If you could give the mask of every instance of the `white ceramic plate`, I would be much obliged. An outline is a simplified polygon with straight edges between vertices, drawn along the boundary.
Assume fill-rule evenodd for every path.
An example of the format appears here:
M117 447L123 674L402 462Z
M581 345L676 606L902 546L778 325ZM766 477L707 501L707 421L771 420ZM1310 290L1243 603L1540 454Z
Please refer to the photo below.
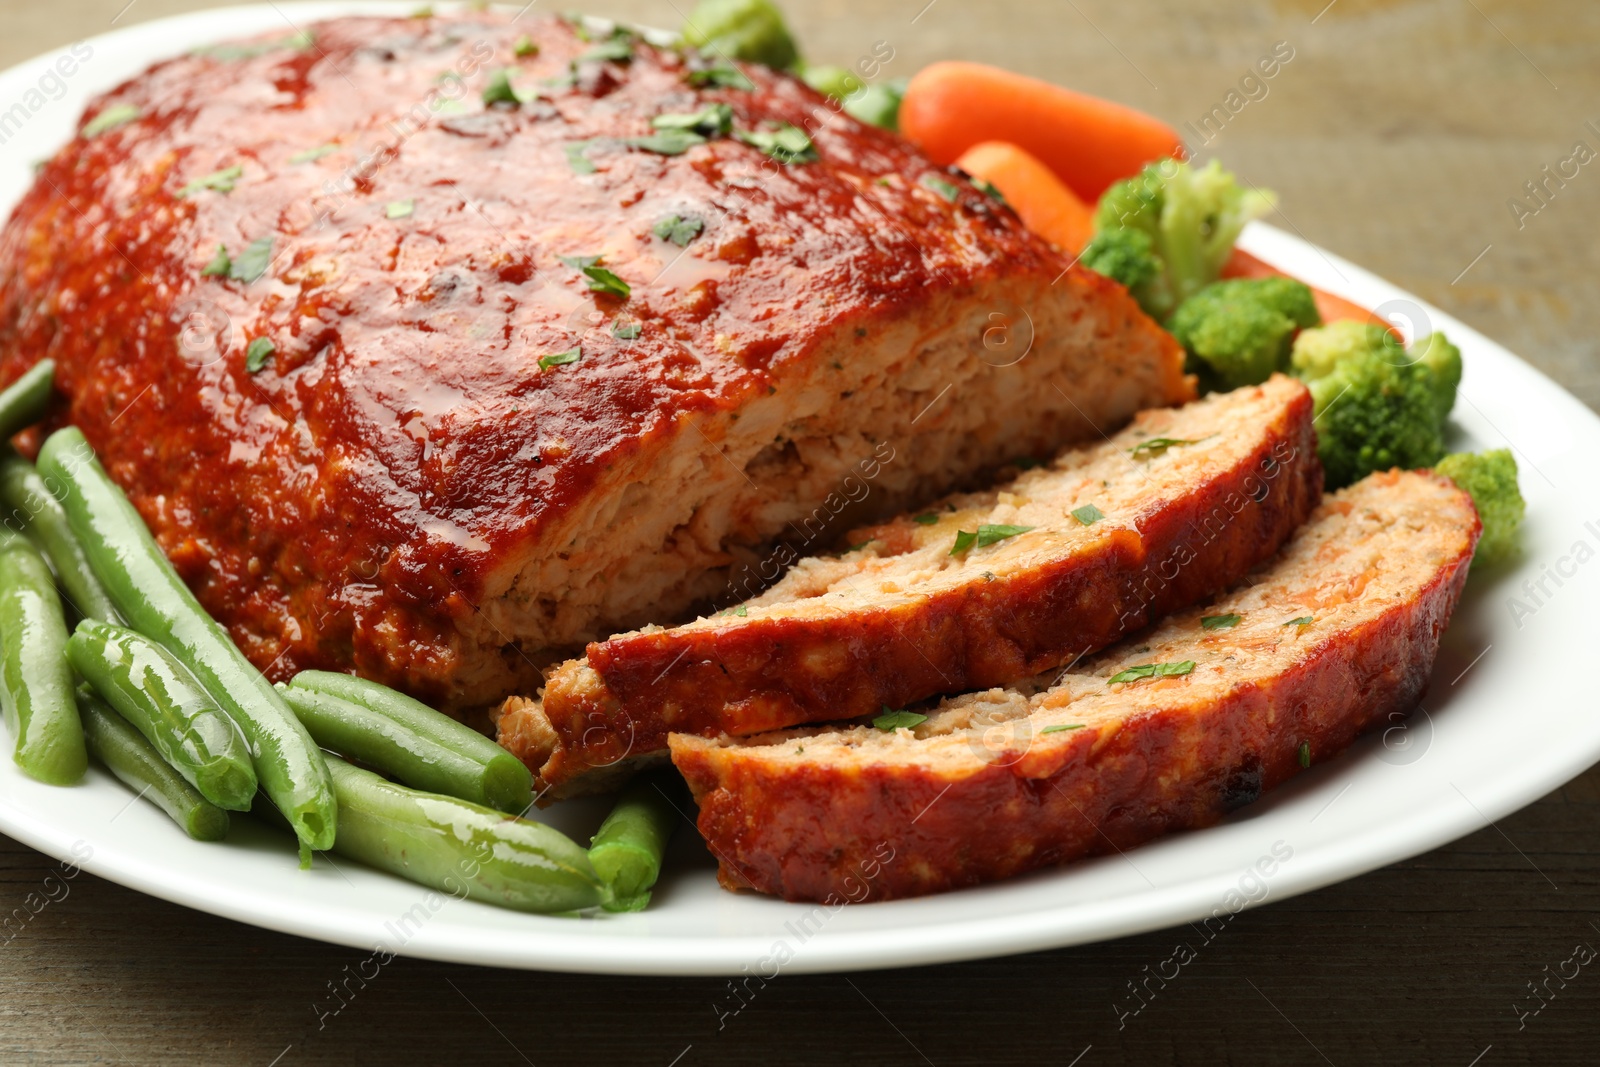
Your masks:
M940 962L1058 947L1151 930L1301 893L1434 848L1535 800L1600 759L1600 721L1588 692L1596 627L1591 607L1600 584L1600 487L1592 468L1600 449L1600 421L1579 402L1496 344L1382 280L1281 231L1255 224L1244 246L1300 278L1363 304L1396 312L1410 328L1443 328L1464 352L1466 371L1456 412L1457 448L1513 447L1519 460L1528 508L1522 564L1496 576L1475 575L1447 636L1424 710L1310 771L1217 827L1003 884L921 899L830 909L724 892L715 885L713 863L691 830L680 834L654 904L644 913L576 920L528 916L443 897L343 860L299 872L287 841L238 818L228 844L190 842L161 814L98 769L75 789L40 786L0 759L0 832L121 884L185 905L260 926L364 949L499 966L617 973L686 974L863 969ZM187 47L350 11L352 5L287 3L211 11L129 27L91 40L92 57L8 139L0 163L0 206L7 210L32 180L29 165L67 140L88 97ZM0 104L25 99L57 57L52 54L0 73ZM581 840L597 826L603 806L573 803L547 815Z

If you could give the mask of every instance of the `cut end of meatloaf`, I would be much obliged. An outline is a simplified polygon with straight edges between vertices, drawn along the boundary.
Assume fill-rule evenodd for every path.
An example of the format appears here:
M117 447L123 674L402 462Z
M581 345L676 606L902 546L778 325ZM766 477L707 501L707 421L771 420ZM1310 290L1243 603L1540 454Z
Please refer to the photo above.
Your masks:
M0 235L0 382L53 357L69 421L80 427L206 607L274 679L311 667L355 671L452 708L487 703L538 684L541 667L592 639L650 621L674 621L725 591L740 567L760 573L770 543L824 544L829 524L862 521L967 484L1002 464L1115 430L1139 409L1191 399L1179 348L1114 282L1074 267L999 202L888 132L859 123L789 74L749 65L749 88L694 85L700 57L623 33L600 50L568 20L466 10L422 18L343 18L308 26L312 46L285 33L163 61L90 104L90 118L114 107L137 117L71 143L47 163ZM738 132L792 125L808 132L816 158L782 163L730 133L670 154L653 149L654 117L727 106ZM485 102L493 78L508 78L519 99Z
M672 754L700 804L699 827L720 860L723 884L798 899L885 899L978 884L1114 848L1129 848L1170 831L1207 825L1312 763L1330 759L1371 724L1412 708L1431 672L1438 644L1464 583L1480 525L1468 495L1428 472L1391 472L1373 476L1328 499L1278 558L1210 605L1178 614L1059 676L945 699L916 727L885 731L869 726L800 729L741 739L672 735Z
M1130 426L1096 445L1073 450L995 490L960 495L854 535L860 545L842 555L804 559L773 588L735 607L673 629L652 628L590 645L584 658L560 665L549 676L541 702L517 701L501 714L501 741L534 769L553 797L592 788L582 777L662 749L670 732L749 734L801 723L852 717L946 693L1002 684L1095 651L1161 615L1226 588L1275 552L1312 510L1321 494L1309 395L1299 381L1279 376L1260 386L1212 396L1181 408L1144 411Z

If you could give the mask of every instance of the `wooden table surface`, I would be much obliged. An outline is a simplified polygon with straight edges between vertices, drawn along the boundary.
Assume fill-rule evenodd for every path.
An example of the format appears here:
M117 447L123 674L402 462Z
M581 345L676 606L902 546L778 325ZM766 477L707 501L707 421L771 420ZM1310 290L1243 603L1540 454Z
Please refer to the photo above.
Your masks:
M0 948L0 1063L277 1064L368 1062L747 1064L759 1062L1161 1064L1596 1063L1598 976L1581 974L1520 1024L1515 1008L1582 943L1600 945L1600 771L1593 770L1524 810L1445 848L1333 887L1243 913L1136 1016L1118 1022L1128 983L1171 954L1178 930L1033 955L915 970L779 978L719 1027L723 980L576 977L396 960L323 1026L313 1006L363 953L254 929L178 907L85 875ZM1190 141L1282 197L1280 224L1389 278L1498 339L1594 407L1600 405L1598 173L1589 166L1538 205L1523 190L1584 142L1599 147L1600 6L1586 0L1212 0L828 0L787 5L809 58L849 63L881 40L893 45L892 75L950 56L984 60L1127 101L1181 126L1212 111L1261 56L1287 41L1293 60L1207 144ZM207 5L186 0L4 0L0 7L0 67L133 22ZM55 862L0 838L0 910L7 913L43 885ZM673 0L561 1L660 26L679 23Z

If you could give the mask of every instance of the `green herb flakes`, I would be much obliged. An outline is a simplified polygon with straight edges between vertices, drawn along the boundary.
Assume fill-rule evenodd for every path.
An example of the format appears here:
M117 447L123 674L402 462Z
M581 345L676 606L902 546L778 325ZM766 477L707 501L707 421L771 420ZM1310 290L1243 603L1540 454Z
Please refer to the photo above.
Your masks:
M976 542L978 547L983 548L1024 533L1032 531L1036 527L1004 524L980 524L977 529Z
M1298 759L1299 763L1302 768L1309 768L1311 761L1311 755L1309 741L1302 741L1298 748Z
M538 56L541 47L528 35L522 35L513 44L513 54L519 58Z
M297 165L318 160L341 150L342 146L336 143L329 143L298 153L290 157L288 161L291 165Z
M598 44L576 57L576 62L606 62L629 63L633 58L633 43L631 37L626 35L619 35Z
M804 130L784 122L772 130L735 131L736 139L757 149L783 165L813 162L819 158L813 143Z
M977 534L969 531L958 531L956 535L950 555L958 555L968 550L977 541Z
M232 166L214 172L191 182L182 187L177 194L181 199L205 190L210 190L226 193L233 191L236 181L244 174L241 166Z
M616 339L629 341L637 339L643 333L643 327L639 323L631 322L618 322L613 325L611 332Z
M1229 613L1220 615L1206 616L1201 617L1202 628L1208 631L1233 628L1242 620L1242 616L1236 613Z
M707 139L694 131L685 129L665 129L651 135L626 139L622 142L632 148L664 155L674 156L682 154L693 147L707 143Z
M595 174L598 168L586 155L587 150L596 143L595 139L568 142L565 146L565 155L570 166L577 174Z
M920 184L937 193L948 202L956 203L960 194L959 188L951 182L933 173L925 173L920 180Z
M1108 679L1107 685L1132 682L1152 678L1184 676L1192 673L1196 665L1194 661L1190 661L1144 664L1131 667L1119 672Z
M746 605L741 604L734 610L733 614L737 617L747 617L748 613Z
M201 271L201 276L226 276L230 274L232 267L232 262L225 246L219 244L214 256Z
M704 230L704 221L698 218L673 215L658 222L652 229L652 233L657 237L684 248Z
M92 138L137 120L143 115L141 111L136 105L120 104L106 108L82 128L81 135L85 138Z
M492 72L482 92L482 102L486 107L498 104L507 104L513 107L521 106L521 99L511 84L511 76L513 72L506 69L499 69Z
M688 81L692 86L700 88L712 87L717 88L730 88L749 91L754 89L754 84L742 71L731 65L719 65L707 69L691 71L688 76Z
M1089 526L1104 518L1104 513L1093 504L1087 504L1073 510L1070 515L1082 525Z
M1045 727L1039 731L1041 735L1058 732L1079 730L1085 728L1085 724L1059 724Z
M1293 619L1283 624L1285 626L1294 626L1305 627L1311 625L1314 621L1314 617L1309 615Z
M558 366L568 365L578 362L581 356L581 347L575 347L566 351L544 355L539 358L538 363L540 369L546 371Z
M712 103L697 113L670 113L658 115L651 120L652 127L659 130L691 130L708 136L725 135L731 132L734 117L732 107L725 103Z
M276 350L276 345L270 338L259 337L252 340L247 347L246 351L245 368L248 373L254 374L262 370L268 360L272 357Z
M254 282L264 275L272 260L273 238L264 237L253 240L240 255L233 259L228 275L230 279L243 282L247 284Z
M618 276L606 268L599 266L602 257L597 256L559 256L560 261L585 275L588 281L588 288L592 291L607 293L627 300L631 293L631 287Z
M931 525L936 524L939 520L939 516L934 513L925 513L913 517L914 522L921 525Z
M881 731L888 732L903 728L912 728L926 721L928 717L922 714L905 710L892 710L885 705L881 714L872 720L872 725Z
M1196 444L1205 439L1179 439L1164 437L1154 437L1140 443L1129 450L1131 456L1136 459L1148 459L1157 457L1162 455L1171 448Z
M386 207L385 212L387 218L392 220L410 217L414 212L415 203L413 199L406 199L389 203Z

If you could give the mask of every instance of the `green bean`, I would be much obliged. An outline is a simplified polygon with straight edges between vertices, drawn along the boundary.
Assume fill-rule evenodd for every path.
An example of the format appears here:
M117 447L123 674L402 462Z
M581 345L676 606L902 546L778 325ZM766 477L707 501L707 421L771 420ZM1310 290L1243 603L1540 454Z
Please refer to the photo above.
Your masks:
M248 810L258 785L245 743L234 725L184 665L162 646L128 629L95 620L81 621L67 644L68 662L89 684L149 741L162 758L212 803L229 810Z
M681 792L681 779L674 773L666 771L640 775L625 789L592 841L588 854L595 871L613 891L614 900L605 907L612 911L634 911L643 909L650 900L650 891L658 877L664 852L682 816L674 805L673 794Z
M69 784L81 778L87 762L82 731L74 697L74 682L65 654L67 635L61 604L48 565L33 545L18 533L0 527L0 705L15 741L14 760L30 776L51 784Z
M0 454L0 498L14 510L6 525L15 519L20 529L46 557L51 565L64 601L82 618L93 618L114 623L122 622L105 589L94 575L82 546L72 532L65 512L33 465L6 447Z
M96 695L81 687L78 693L78 705L88 749L117 778L168 814L193 840L220 841L228 831L229 821L227 813L204 798L170 766L139 732Z
M420 729L410 723L401 722L340 697L292 683L278 689L319 745L377 770L417 789L451 796L520 815L532 800L529 786L524 784L520 805L515 796L508 803L493 773L499 765L466 756L436 739L437 730ZM428 708L428 713L455 727L462 725ZM498 753L526 772L522 765L502 749Z
M516 814L525 813L532 802L532 774L523 763L493 741L469 727L408 696L380 684L349 675L322 671L303 671L291 680L289 689L313 691L363 707L408 731L415 739L414 744L448 750L480 769L472 773L477 784L469 788L463 780L458 788L412 780L400 766L391 767L351 749L345 753L383 770L418 788L454 795ZM318 742L337 751L346 751L318 736Z
M47 359L38 362L0 393L0 440L9 439L21 430L40 421L46 413L52 394L55 365L53 360Z
M338 830L333 851L445 893L522 911L546 913L574 911L605 903L610 897L581 847L550 826L505 814L477 804L411 789L328 755L327 760L338 799Z
M50 436L39 456L39 472L57 487L73 531L83 545L95 573L130 626L165 647L194 673L206 690L245 734L260 784L294 827L305 860L307 851L332 846L337 826L336 802L328 771L318 748L279 695L233 643L226 631L208 616L161 551L135 509L106 474L80 432L69 427Z

